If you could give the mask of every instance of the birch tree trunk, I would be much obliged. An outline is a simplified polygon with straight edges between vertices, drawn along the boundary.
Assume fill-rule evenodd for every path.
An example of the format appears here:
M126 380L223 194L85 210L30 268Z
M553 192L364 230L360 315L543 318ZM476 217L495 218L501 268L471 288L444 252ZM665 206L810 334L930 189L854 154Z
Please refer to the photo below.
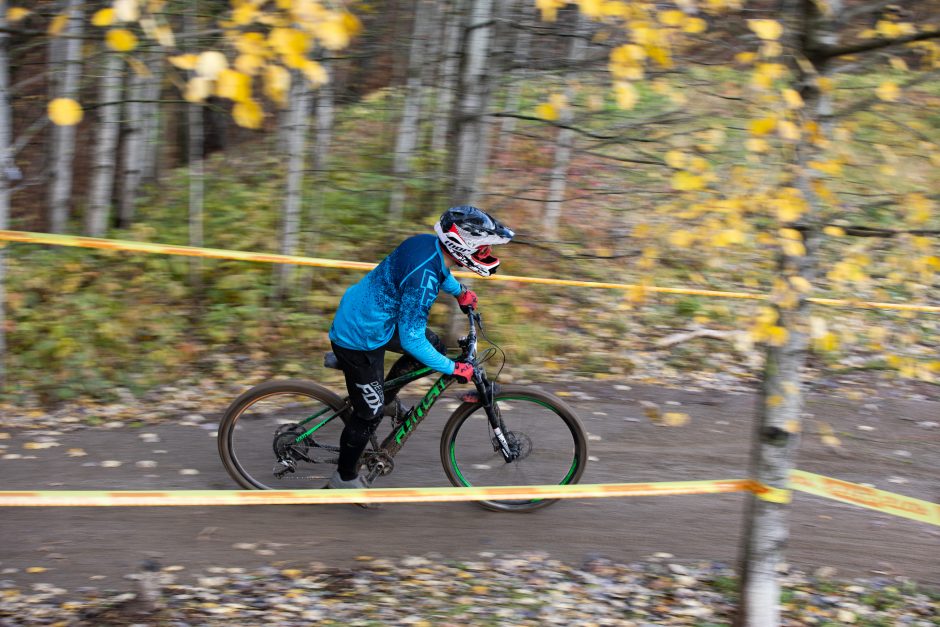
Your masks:
M405 198L406 178L412 171L411 164L418 141L419 119L424 93L422 82L422 66L428 63L424 55L428 48L429 28L433 11L432 4L426 0L418 0L415 4L415 11L405 86L405 93L402 116L399 124L393 158L393 173L395 181L389 207L389 219L394 222L401 219Z
M160 141L161 115L160 99L164 73L164 57L160 50L154 49L147 54L147 66L152 74L145 81L143 92L142 115L142 150L141 181L148 183L156 182L159 176L160 152L163 143Z
M779 316L777 324L788 331L784 346L767 348L759 411L751 457L751 477L761 484L779 490L762 495L748 495L741 563L741 583L739 612L735 622L737 627L770 627L780 624L780 591L776 568L783 560L783 549L789 537L788 519L789 498L773 498L773 494L788 494L788 482L798 444L803 403L800 384L808 350L808 306L804 296L795 294L796 304L782 303L775 306ZM798 76L793 87L799 91L804 101L802 129L815 122L822 128L828 126L832 108L827 97L819 89L818 79L827 73L826 59L814 53L822 45L835 45L837 38L835 17L840 13L841 0L806 1L787 0L781 4L790 46L796 57L805 60L797 67ZM797 146L793 167L797 184L810 209L799 220L807 254L799 257L781 253L777 269L784 282L797 275L812 283L816 272L815 252L821 203L813 188L814 173L807 163L821 158L819 145L805 135Z
M187 103L186 108L188 183L189 187L188 226L189 246L202 247L204 243L203 222L204 196L204 171L205 137L203 104L199 103ZM187 36L187 45L190 50L198 48L198 42L192 40L198 30L196 14L198 1L185 13L184 26ZM189 281L193 293L198 296L202 290L202 266L201 259L192 256L189 263Z
M92 178L88 204L85 217L85 234L94 237L102 237L106 232L110 210L113 198L117 149L120 130L120 102L123 79L122 72L123 61L118 53L106 52L103 64L98 93L99 104L98 111L98 125L92 160Z
M567 175L575 140L575 132L569 128L559 128L556 138L554 164L549 179L549 186L546 204L543 216L543 226L544 236L550 240L557 240L560 216L562 211L567 184ZM568 57L569 63L575 64L583 58L586 47L584 38L587 24L582 14L578 13L573 37L570 45ZM564 92L569 105L560 113L560 122L568 126L574 117L570 104L573 100L574 92L570 83L575 77L573 72L569 72L566 77L568 81Z
M325 197L325 187L327 182L334 115L334 88L332 82L332 69L328 63L322 63L327 73L328 82L320 86L311 96L315 103L315 144L312 152L315 181L313 193L306 216L307 229L303 247L307 255L314 256L319 242L320 218ZM309 293L316 269L312 267L304 267L300 273L299 283L301 293Z
M12 140L12 119L9 98L9 65L7 48L9 37L7 30L7 0L0 0L0 229L5 230L9 228L10 199L10 182L7 174L13 166L11 150ZM6 247L1 247L0 252L0 390L6 383L6 356L5 275Z
M529 28L531 24L531 5L524 0L517 0L516 15L520 28L516 31L509 74L509 83L504 103L503 110L510 113L518 110L521 94L521 88L527 74L524 67L528 60L531 43L532 34ZM504 117L501 121L497 145L497 154L501 154L511 148L511 138L516 126L516 117Z
M431 141L431 151L440 154L446 150L451 121L451 113L457 88L462 27L465 20L464 12L467 0L451 0L447 5L445 20L443 55L440 70L440 79L436 91L436 98Z
M299 241L303 177L304 172L310 96L309 82L298 72L292 72L293 76L290 91L287 142L288 171L287 176L287 191L283 207L280 238L280 253L286 255L296 254ZM276 296L279 301L288 291L295 266L286 264L277 265L278 281Z
M315 120L316 130L315 145L313 150L314 168L319 174L323 174L327 169L331 143L334 118L334 90L332 82L332 70L328 63L324 63L323 66L327 74L328 82L319 87L316 93Z
M186 107L187 129L187 151L189 196L188 213L188 235L189 245L195 247L202 247L204 243L203 222L204 194L204 141L203 106L199 103L187 103ZM202 291L202 260L196 257L190 257L190 284L196 295Z
M456 155L452 172L453 188L452 205L473 203L478 195L477 178L481 168L480 162L484 154L481 149L483 138L484 118L489 100L489 82L486 75L487 60L491 38L492 0L473 0L464 53L464 65L459 94L456 128Z
M73 166L75 151L76 126L52 126L52 151L53 157L50 165L49 210L49 230L54 233L65 233L72 203ZM78 100L82 63L81 37L84 26L84 3L80 0L69 0L67 7L69 18L64 34L68 37L61 45L64 65L63 74L56 97Z
M144 93L145 77L132 70L128 81L127 100L125 104L122 171L122 183L119 210L119 227L124 228L130 227L135 219L137 197L141 180L143 155L143 129L141 101Z

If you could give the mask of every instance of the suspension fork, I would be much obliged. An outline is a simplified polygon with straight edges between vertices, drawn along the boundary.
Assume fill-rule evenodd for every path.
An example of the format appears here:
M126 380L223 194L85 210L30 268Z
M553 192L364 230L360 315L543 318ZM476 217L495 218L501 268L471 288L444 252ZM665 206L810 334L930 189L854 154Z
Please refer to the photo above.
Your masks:
M511 462L516 458L516 454L512 449L502 429L503 424L497 410L493 397L493 385L486 380L483 373L475 369L473 379L477 390L478 398L480 399L488 419L500 452L507 463Z

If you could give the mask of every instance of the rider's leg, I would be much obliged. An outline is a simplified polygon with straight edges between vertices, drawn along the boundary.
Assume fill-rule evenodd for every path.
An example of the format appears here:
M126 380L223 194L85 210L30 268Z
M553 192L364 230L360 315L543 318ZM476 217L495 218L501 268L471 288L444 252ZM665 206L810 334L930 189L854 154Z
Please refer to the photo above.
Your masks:
M333 350L345 375L347 389L352 405L352 414L349 418L340 437L340 446L338 471L343 481L349 481L358 476L359 459L369 440L381 420L384 397L382 388L384 368L384 348L371 351L356 351L343 348L333 344Z
M390 351L403 354L391 367L385 380L391 380L409 373L423 367L423 364L407 353L401 347L399 335L396 331L392 338L384 348ZM426 328L425 334L428 340L437 351L442 354L446 354L446 347L442 340L431 330ZM392 403L403 386L396 386L385 391L385 400L386 404Z

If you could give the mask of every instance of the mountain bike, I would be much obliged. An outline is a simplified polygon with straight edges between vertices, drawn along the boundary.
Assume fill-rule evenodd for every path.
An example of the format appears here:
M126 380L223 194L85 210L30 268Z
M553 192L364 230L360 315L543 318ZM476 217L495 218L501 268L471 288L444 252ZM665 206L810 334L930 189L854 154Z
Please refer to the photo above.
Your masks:
M488 379L484 365L501 349L493 345L478 353L478 330L483 334L482 315L472 311L468 315L469 333L458 341L462 352L456 359L473 363L476 394L467 394L445 423L440 442L440 458L447 478L455 486L482 486L574 484L582 477L587 460L587 438L580 420L564 401L539 389L517 385L497 385ZM305 380L273 380L251 388L235 400L224 413L218 432L219 452L226 470L239 485L247 489L291 489L322 488L335 468L339 453L339 437L351 408L351 402L316 382ZM380 441L375 433L360 460L367 484L393 471L395 457L455 378L444 374L435 381L422 399L397 419L391 419L391 431ZM544 507L558 499L480 501L481 505L491 510L524 512ZM435 372L425 367L384 383L385 391L410 383Z

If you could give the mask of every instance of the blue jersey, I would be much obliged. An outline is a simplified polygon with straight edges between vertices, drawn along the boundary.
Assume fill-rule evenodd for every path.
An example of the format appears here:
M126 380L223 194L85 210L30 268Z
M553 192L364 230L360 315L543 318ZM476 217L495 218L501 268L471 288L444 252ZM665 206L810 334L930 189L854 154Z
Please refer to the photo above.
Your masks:
M332 324L329 335L332 342L350 350L368 351L382 347L392 339L397 326L402 348L425 365L445 374L453 374L454 362L436 351L425 335L429 312L441 289L454 296L460 295L461 286L446 267L438 238L428 233L408 238L377 266L344 294Z

